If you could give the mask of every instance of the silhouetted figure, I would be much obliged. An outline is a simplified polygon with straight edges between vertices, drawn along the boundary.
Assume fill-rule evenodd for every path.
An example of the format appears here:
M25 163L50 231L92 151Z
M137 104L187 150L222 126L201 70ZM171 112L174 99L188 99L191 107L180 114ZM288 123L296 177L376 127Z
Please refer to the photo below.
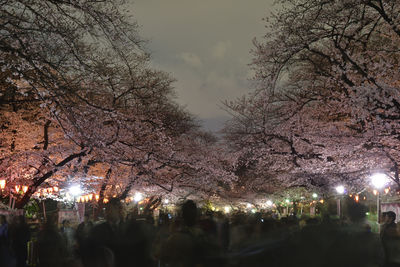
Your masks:
M124 233L123 210L121 202L117 199L112 198L107 204L105 208L105 217L106 221L93 226L89 234L88 238L83 247L80 248L80 254L82 258L82 261L85 267L102 267L123 266L123 264L120 260L120 248Z
M366 226L366 220L365 216L367 209L364 205L355 202L351 202L347 204L348 215L350 219L349 224L340 228L334 235L331 235L326 239L334 241L327 252L326 260L323 266L331 267L335 267L339 266L344 267L352 267L356 266L375 267L381 266L383 262L383 250L379 240L379 236L370 232L370 228Z
M65 266L70 259L67 250L66 244L62 236L59 232L57 228L56 221L56 217L49 216L46 222L41 229L38 234L37 247L39 266L42 267L46 267Z
M383 225L382 225L380 234L381 240L385 255L385 267L391 267L400 266L400 238L399 234L397 230L397 225L395 222L396 218L396 214L392 211L382 213L382 221Z
M161 262L169 265L167 266L188 267L199 265L200 266L223 266L218 260L219 252L218 247L214 246L212 241L210 243L205 233L200 228L196 227L197 217L197 209L196 204L191 200L187 200L182 206L182 224L177 231L171 234L167 241L162 244L160 255Z
M84 221L79 224L77 228L75 233L75 237L78 247L78 248L83 246L83 244L87 239L89 236L89 234L93 227L93 224L91 220L90 221L90 216L86 214L84 217Z
M30 229L28 225L25 220L25 216L17 216L19 217L16 217L15 225L10 226L10 232L11 246L15 256L16 260L16 267L24 267L26 266L27 256L27 243L29 242L30 238Z
M151 224L148 224L146 218L139 218L131 217L129 221L124 221L124 212L122 204L119 199L111 199L105 209L105 217L106 221L94 226L90 232L87 241L80 250L80 254L85 267L109 267L114 266L118 267L135 266L148 267L155 266L150 256L152 237L154 230Z
M14 266L14 259L11 255L10 247L9 232L9 226L5 215L0 215L0 266Z
M63 220L60 230L61 233L67 248L69 254L73 254L75 243L75 232L73 228L72 229L71 224L69 220Z

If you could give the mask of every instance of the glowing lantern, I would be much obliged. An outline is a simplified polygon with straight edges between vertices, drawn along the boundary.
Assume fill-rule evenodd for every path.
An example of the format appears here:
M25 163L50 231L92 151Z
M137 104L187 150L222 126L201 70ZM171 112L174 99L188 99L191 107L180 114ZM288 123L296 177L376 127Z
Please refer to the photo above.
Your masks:
M95 196L96 201L99 201L99 195L97 193Z
M17 193L20 192L21 185L20 187L20 185L16 185L15 188L15 190Z
M110 201L106 198L104 198L103 203L108 203Z
M28 186L22 186L22 190L25 194L27 192L28 188Z
M385 194L388 194L390 190L390 188L385 188L384 190Z
M358 202L359 202L359 196L357 194L355 197L355 201Z
M53 187L52 189L51 187L46 190L51 194L53 191Z
M4 189L6 185L6 180L2 179L4 180L0 180L0 189L4 190Z
M322 199L319 201L322 205L324 202L324 200Z
M55 186L53 188L54 192L58 192L59 190L59 188Z
M92 201L93 198L93 194L90 194L88 195L89 201Z
M89 196L87 195L84 196L86 202L90 201L89 200Z
M376 196L378 193L378 191L377 190L373 190L373 194Z

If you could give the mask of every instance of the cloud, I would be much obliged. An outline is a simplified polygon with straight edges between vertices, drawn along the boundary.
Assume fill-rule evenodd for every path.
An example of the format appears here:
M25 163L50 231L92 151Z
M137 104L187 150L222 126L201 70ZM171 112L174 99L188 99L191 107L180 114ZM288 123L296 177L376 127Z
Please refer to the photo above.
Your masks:
M219 41L212 49L212 57L216 59L221 59L225 57L225 55L230 48L231 48L232 44L230 41Z
M147 46L152 55L152 62L154 66L169 73L177 80L174 84L177 95L176 101L181 104L203 121L206 129L217 130L228 115L221 107L221 101L235 99L251 91L252 83L247 79L254 76L248 65L253 57L249 52L253 47L252 40L255 36L261 38L265 33L265 27L262 18L268 15L274 0L253 0L249 1L227 0L186 0L133 0L128 2L132 7L131 11L141 26L140 32L143 37L152 41Z
M187 64L193 67L197 67L196 68L203 66L202 61L197 55L193 53L184 52L179 54L179 58L180 58Z

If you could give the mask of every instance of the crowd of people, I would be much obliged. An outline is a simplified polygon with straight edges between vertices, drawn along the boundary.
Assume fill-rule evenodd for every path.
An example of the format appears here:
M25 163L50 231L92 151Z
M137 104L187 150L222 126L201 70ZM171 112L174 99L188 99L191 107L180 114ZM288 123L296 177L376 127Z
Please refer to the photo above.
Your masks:
M156 222L152 216L132 214L125 214L124 207L119 200L113 199L106 206L103 220L93 222L89 216L85 216L84 221L75 227L67 219L59 225L56 217L49 216L36 232L31 229L22 216L13 217L8 224L6 216L0 215L0 267L26 267L28 262L31 266L46 267L125 267L133 266L154 267L181 267L224 266L228 267L251 266L325 266L340 267L345 266L376 267L400 266L400 236L396 223L396 214L390 211L382 214L380 234L373 233L365 220L365 211L356 204L350 208L346 219L333 220L328 216L320 218L310 218L294 216L283 217L279 220L266 213L249 214L242 212L227 215L223 213L208 211L201 215L195 203L189 200L182 204L180 215L173 218L167 213L161 213ZM33 244L34 257L28 260L28 243Z

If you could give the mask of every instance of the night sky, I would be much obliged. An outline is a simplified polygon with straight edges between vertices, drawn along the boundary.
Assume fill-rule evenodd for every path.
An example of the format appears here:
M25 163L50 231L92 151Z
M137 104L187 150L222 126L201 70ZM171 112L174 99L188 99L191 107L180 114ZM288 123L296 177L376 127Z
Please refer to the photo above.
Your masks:
M177 94L177 102L187 107L187 110L197 116L203 123L205 130L218 131L229 116L221 107L221 101L234 99L248 92L251 88L249 80L252 74L248 65L251 61L252 38L261 38L265 30L262 18L268 16L273 9L273 0L253 0L249 1L233 0L137 0L132 2L132 13L139 23L141 36L150 41L147 47L152 55L152 62L155 67L171 74L178 81L174 84Z

